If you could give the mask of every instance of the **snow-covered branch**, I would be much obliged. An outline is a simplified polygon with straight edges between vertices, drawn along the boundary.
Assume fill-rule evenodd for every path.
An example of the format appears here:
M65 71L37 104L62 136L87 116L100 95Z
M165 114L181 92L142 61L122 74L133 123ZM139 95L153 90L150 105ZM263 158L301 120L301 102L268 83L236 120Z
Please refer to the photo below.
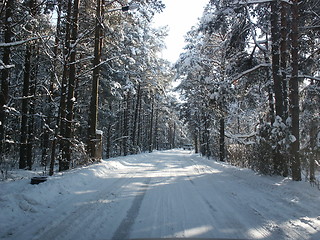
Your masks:
M0 70L8 69L13 68L16 66L14 65L5 65L1 59L0 61Z
M233 134L229 132L225 132L225 137L235 140L236 140L240 143L245 145L249 145L255 143L251 141L246 142L243 140L254 137L258 135L257 132L255 132L248 134Z
M241 73L239 75L232 79L232 82L234 82L238 80L244 76L251 73L252 72L253 72L260 68L265 67L270 67L270 64L268 63L262 63L264 64L260 64L256 66Z
M256 34L253 24L251 20L250 11L247 9L247 13L249 21L251 31L251 35L255 44L261 51L266 52L269 50L264 46L262 45L260 41L257 40ZM247 6L245 7L247 8Z
M242 5L260 4L272 2L275 0L251 0L249 1L240 1L239 4ZM288 4L292 4L292 1L290 0L282 0L279 2L284 2Z
M13 47L25 44L28 42L35 40L37 40L41 38L45 38L49 36L45 36L43 37L35 37L24 40L12 42L6 43L0 43L0 47Z

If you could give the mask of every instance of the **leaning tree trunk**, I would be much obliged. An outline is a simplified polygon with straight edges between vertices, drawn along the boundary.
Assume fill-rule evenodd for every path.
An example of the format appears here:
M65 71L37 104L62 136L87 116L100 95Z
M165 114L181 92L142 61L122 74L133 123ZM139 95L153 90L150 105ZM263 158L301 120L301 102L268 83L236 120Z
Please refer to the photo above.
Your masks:
M290 150L291 150L292 175L292 179L296 181L301 181L301 166L299 153L300 147L299 124L299 95L298 72L299 68L298 57L298 36L299 32L298 27L299 12L298 5L298 0L294 0L292 6L292 31L291 35L292 47L291 51L292 65L291 63L292 72L289 84L290 93L289 91L290 105L290 112L292 121L291 130L291 134L295 137L295 141L292 142Z

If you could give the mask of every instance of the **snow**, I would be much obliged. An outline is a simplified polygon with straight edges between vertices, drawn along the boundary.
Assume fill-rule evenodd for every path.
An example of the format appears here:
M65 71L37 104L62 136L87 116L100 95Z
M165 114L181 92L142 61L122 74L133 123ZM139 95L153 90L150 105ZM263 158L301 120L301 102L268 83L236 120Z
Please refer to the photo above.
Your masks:
M57 174L39 185L30 185L30 179L35 173L27 171L18 171L9 173L16 180L10 180L0 183L0 239L119 239L142 238L215 238L268 239L320 239L320 191L306 182L295 182L287 178L260 175L248 169L242 169L204 158L191 152L176 149L132 156L122 157L106 160L94 165Z
M99 135L103 135L103 131L101 130L96 130L96 134Z

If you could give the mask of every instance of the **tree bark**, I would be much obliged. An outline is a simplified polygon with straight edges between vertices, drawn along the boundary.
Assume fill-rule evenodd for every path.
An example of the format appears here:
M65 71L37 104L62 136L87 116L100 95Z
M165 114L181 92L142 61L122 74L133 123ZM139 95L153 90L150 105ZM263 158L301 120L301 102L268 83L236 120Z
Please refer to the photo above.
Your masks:
M20 148L19 169L26 169L31 170L32 166L32 149L33 131L34 111L35 81L35 76L36 78L35 69L35 64L32 64L32 58L35 48L31 45L34 43L27 43L25 55L24 70L23 87L22 106L21 110L22 114L21 123ZM29 12L32 17L35 17L36 13L36 0L31 0L28 4Z
M291 52L292 64L291 63L292 72L289 84L290 92L289 91L290 108L290 112L292 121L291 130L291 134L295 137L295 141L291 145L291 149L290 147L291 152L292 174L292 179L295 181L301 181L301 172L300 153L299 155L300 147L299 124L299 93L298 72L299 68L298 53L298 36L299 32L298 27L299 11L298 4L298 0L294 0L292 6L291 5L292 11L292 35L291 33L292 48Z
M67 117L65 136L64 141L64 145L62 155L63 160L62 161L62 165L60 170L67 170L70 168L71 156L72 152L71 148L72 144L73 130L74 106L75 99L74 98L75 94L76 72L76 43L78 35L78 26L79 6L80 0L74 0L73 9L73 17L71 23L71 46L70 63L69 78L68 85L67 108L67 112L66 119Z
M68 0L68 4L66 17L65 22L66 22L65 31L65 37L63 63L63 71L61 83L61 90L59 110L59 115L57 121L60 124L56 124L59 126L60 130L59 129L61 137L65 137L66 131L66 105L67 93L68 81L67 77L69 73L70 53L71 55L70 38L71 38L70 34L72 10L72 0ZM64 156L59 157L59 171L62 171L69 168L65 162ZM60 150L62 153L62 155L66 155L62 152L66 151L66 139L60 139L59 144L60 142Z
M220 161L224 162L225 160L225 122L224 117L221 117L220 120L220 142L219 140L220 149L219 151Z
M34 138L35 140L34 133L35 111L36 107L36 97L37 81L37 77L38 65L36 64L31 64L32 67L30 75L30 94L29 109L28 126L28 130L27 151L27 168L31 170L32 165ZM39 51L37 50L38 51L33 50L34 52L33 56L39 56ZM39 58L35 59L34 63L37 63L39 59L37 59Z
M282 88L283 90L282 83L280 73L280 52L279 50L280 40L279 23L278 25L279 19L279 5L278 1L272 1L271 4L271 32L272 48L271 53L272 51L272 74L274 83L275 101L275 105L276 115L282 118L283 118L283 97Z
M62 0L58 0L57 5L57 23L56 28L55 45L53 49L54 55L54 59L52 65L51 79L50 92L52 96L54 92L54 91L56 68L58 53L58 46L60 41L61 33L61 18L62 4ZM54 130L54 137L52 141L51 150L50 163L49 170L49 174L51 177L54 173L55 158L58 134L58 128L60 121L60 108L58 111L57 121L56 119L57 123L53 128ZM49 96L49 104L52 104L51 96ZM46 135L49 137L49 133L47 131ZM48 153L44 153L42 154L46 154Z
M102 35L102 21L103 21L101 13L103 8L102 4L103 0L97 0L96 9L96 22L95 29L94 52L93 68L92 83L92 87L90 107L89 122L88 145L88 151L91 158L94 159L96 158L96 133L98 122L98 102L99 82L100 66L99 66L101 59Z
M159 150L158 137L158 126L159 114L159 110L157 107L155 110L155 118L154 122L155 122L154 126L155 124L154 129L154 135L153 139L154 137L153 143L154 149ZM175 134L174 132L174 136L175 138ZM175 145L175 140L174 143Z
M139 104L138 118L137 123L137 128L136 126L137 130L136 145L139 151L141 151L142 144L141 143L142 127L143 118L142 115L142 91L140 88L141 93Z
M151 99L151 112L150 121L149 138L149 144L148 142L149 149L150 154L153 150L153 135L154 131L153 133L154 128L153 130L154 118L154 97L152 94Z
M129 119L130 103L129 105L130 97L130 92L127 92L124 97L124 101L123 106L124 106L123 113L123 137L122 141L123 155L126 156L128 155L128 149L129 131Z
M138 118L141 107L141 95L142 93L141 88L141 84L139 83L137 91L137 97L136 101L135 110L133 123L132 136L132 143L134 147L134 152L132 153L137 153L137 144L138 144L136 139L138 127Z
M309 133L310 137L310 154L309 159L310 157L310 182L314 182L316 179L315 171L316 169L315 158L316 160L316 147L317 129L317 123L315 119L312 119L311 121Z
M286 2L281 2L281 33L280 52L281 60L280 65L281 71L283 99L283 120L286 121L288 117L288 82L287 71L288 53L288 49L287 45L288 41L288 6ZM288 163L287 158L286 156L282 156L281 159L281 166L280 166L282 173L283 176L286 177L289 175Z
M288 87L287 81L288 83L287 72L288 52L288 46L287 48L288 38L288 4L282 0L281 5L281 33L280 50L280 54L281 60L280 64L282 83L283 91L282 89L283 95L283 115L284 119L282 120L286 120L288 116L288 91L287 87Z
M20 147L19 169L25 169L27 166L27 161L28 155L27 151L28 139L28 119L29 109L28 105L29 99L30 77L31 67L31 46L29 43L26 47L25 60L24 67L24 71L23 92L22 106L21 110L22 116L21 120Z
M279 21L279 1L277 0L271 2L271 33L272 47L271 51L272 55L272 75L273 79L274 87L275 107L276 115L280 117L282 121L284 120L283 101L283 85L282 78L280 74L280 49L279 47L281 39L280 40ZM277 147L274 153L273 164L274 162L274 174L280 175L283 171L281 166L283 165L284 158Z
M197 130L195 130L194 135L194 142L195 152L196 154L199 153L199 146L198 148L199 143L198 139L199 135Z
M107 159L111 157L111 141L112 127L112 123L109 121L107 124L107 128L106 145L106 157ZM111 99L108 104L109 104L109 111L112 112L112 104Z
M9 97L10 68L5 68L1 70L1 81L0 104L0 154L2 158L6 150L6 139L5 135L7 120L6 105L8 101ZM5 43L11 43L13 34L11 26L12 22L12 13L14 6L14 0L6 2L5 10L4 31L4 39ZM10 47L5 47L3 51L2 60L5 66L9 66L10 60L11 51Z

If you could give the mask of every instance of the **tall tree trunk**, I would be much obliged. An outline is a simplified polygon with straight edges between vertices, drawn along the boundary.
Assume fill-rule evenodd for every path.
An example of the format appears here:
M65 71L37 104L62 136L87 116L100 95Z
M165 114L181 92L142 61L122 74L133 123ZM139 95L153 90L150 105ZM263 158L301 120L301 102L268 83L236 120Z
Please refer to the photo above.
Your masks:
M197 130L195 130L194 135L194 141L195 153L199 153L199 146L198 148L199 143L198 138L199 138L199 134Z
M64 137L66 133L66 108L67 90L68 84L67 77L69 73L70 53L71 55L70 38L71 38L70 34L72 11L72 0L68 0L68 4L66 17L65 22L66 26L65 27L65 36L63 56L63 70L61 84L61 90L60 99L59 112L57 120L57 126L59 126L60 136ZM64 158L61 155L59 158L59 172L69 168L66 163ZM60 145L60 151L63 152L66 150L66 139L60 139L59 143ZM57 136L58 138L58 133Z
M28 141L28 125L29 103L29 91L30 85L31 63L31 48L32 48L30 44L29 43L26 47L25 59L24 66L24 71L23 92L22 106L21 111L22 115L21 122L20 145L20 149L19 168L24 170L27 166L28 153L27 149Z
M149 144L148 142L149 149L150 154L153 150L153 135L154 131L153 127L154 123L154 97L152 94L151 99L151 113L150 120L149 137Z
M219 140L220 149L219 151L220 161L224 162L225 160L225 122L224 117L221 117L220 120L220 130L219 128L220 136L220 142Z
M288 52L287 54L288 48L287 46L288 42L288 32L289 34L288 27L288 4L282 0L281 5L281 31L280 52L281 60L280 64L281 72L282 83L283 91L282 89L283 95L283 113L284 121L287 119L288 115L288 83L287 85L288 80L287 76L287 72Z
M276 115L282 118L283 118L283 101L282 82L280 72L280 51L279 47L280 43L280 38L279 23L278 25L279 19L279 1L277 0L271 2L271 30L272 50L271 48L272 56L272 73L274 84L275 101L275 105Z
M107 128L106 145L106 157L107 159L111 157L111 140L112 128L112 124L109 120L109 122L107 122ZM111 99L108 104L109 104L109 111L112 112L112 104Z
M266 77L268 81L268 101L269 108L268 121L272 122L271 123L272 125L275 121L275 116L274 101L273 90L271 80L271 72L269 68L266 68ZM266 52L264 52L264 58L266 63L269 64L270 64L269 58ZM266 42L268 43L268 35L266 38ZM267 47L268 49L268 44Z
M63 158L62 163L61 170L66 170L70 168L71 156L72 152L71 148L72 144L73 130L74 106L75 99L74 98L75 94L76 72L76 43L78 35L78 26L79 6L80 0L74 0L73 9L73 15L71 23L71 48L72 48L70 56L70 63L69 78L68 85L67 108L67 112L66 119L67 117L65 136L65 140L64 138L65 143L63 148L62 157Z
M62 0L58 0L57 5L57 21L56 28L55 45L53 49L54 57L52 64L51 80L50 91L51 96L49 96L48 100L50 105L53 105L52 98L54 94L54 87L56 80L55 81L56 75L56 68L58 57L58 47L60 42L61 32L61 18L62 4ZM53 125L54 133L54 137L52 141L51 151L50 162L49 170L49 174L51 177L54 173L54 167L55 161L56 149L58 134L58 127L60 123L60 113L58 110L57 123L54 127ZM44 138L48 137L49 139L49 131L46 131ZM48 153L43 151L43 155L47 155ZM49 116L53 116L53 114L49 112ZM51 106L49 110L54 109ZM54 122L54 120L51 121Z
M5 145L6 139L5 134L7 121L6 104L8 103L9 95L10 70L9 70L11 50L10 47L5 47L3 51L2 60L3 64L7 67L1 70L1 81L0 104L0 154L3 158L6 148L6 143ZM13 34L11 24L13 24L11 20L12 20L12 12L14 8L15 0L6 1L5 12L5 17L3 29L4 31L4 39L5 43L11 43Z
M206 155L209 159L211 156L210 142L210 138L209 123L209 118L206 114L205 127L205 137L206 151Z
M129 131L129 119L130 103L129 105L130 97L130 92L127 92L124 98L124 102L123 117L123 136L122 143L124 157L128 155L128 149Z
M137 91L137 97L136 102L133 122L132 137L132 143L134 148L134 152L132 153L137 153L137 141L136 139L138 127L138 119L139 113L141 109L141 97L142 93L141 88L141 84L139 83Z
M283 85L282 78L280 74L280 49L279 47L281 38L280 40L279 15L279 1L277 0L271 2L271 30L272 50L271 49L272 56L272 72L274 87L275 104L276 116L277 116L284 120L284 114L283 116L284 111L283 106ZM283 171L281 168L284 158L279 149L276 147L274 154L274 160L273 158L274 166L274 173L280 175Z
M34 43L28 43L26 47L24 69L22 106L21 110L22 114L21 126L20 147L20 151L19 168L23 169L27 167L30 171L32 167L32 147L33 133L34 103L34 99L35 91L35 85L34 87L35 79L35 67L32 63L32 58L35 48L31 45ZM32 17L35 17L36 13L36 0L30 0L28 3L29 12Z
M37 70L38 72L37 64L33 64L31 65L32 67L30 77L30 95L29 108L28 129L27 151L27 163L28 169L31 169L32 165L33 151L34 139L35 141L34 132L35 113L36 105L36 99L37 79ZM33 52L35 56L39 56L39 52L38 50ZM39 59L38 58L33 62L37 63Z
M102 14L103 5L102 7L103 0L97 0L96 7L96 21L95 30L94 51L93 70L92 83L92 87L90 107L89 121L88 144L88 151L91 158L94 159L96 158L96 133L98 122L98 97L99 85L100 63L101 58L102 36L102 25L103 23Z
M310 137L310 154L309 159L310 157L310 182L314 182L316 179L315 171L316 167L315 161L316 157L316 147L317 129L317 121L314 119L311 120L311 121L309 133Z
M169 136L168 138L170 150L171 149L175 148L175 140L176 124L173 119L172 121L171 119L171 123L169 125Z
M292 135L295 137L295 141L291 145L291 153L292 173L292 177L294 181L301 181L301 166L299 153L300 149L299 123L299 93L298 72L299 68L298 53L298 36L299 32L298 27L299 13L298 0L293 0L292 9L292 32L291 36L292 44L292 48L291 52L292 58L292 65L291 63L292 72L289 84L290 92L289 91L290 105L290 112L292 121L291 130Z
M142 90L140 89L141 91L139 105L138 117L137 124L137 136L136 145L139 151L141 151L142 144L141 143L142 127L143 118L142 115Z
M288 4L282 0L281 5L281 40L280 49L281 63L280 61L281 73L282 83L283 91L282 89L283 95L283 120L286 121L288 117L288 81L287 72L288 52L287 54L288 49L287 45L288 41ZM287 159L288 160L286 156L282 156L281 159L282 160L280 168L282 171L282 175L286 178L289 174L288 163Z
M153 143L154 149L159 150L158 137L158 126L159 110L157 107L155 110L155 119L154 123L155 121L154 134L154 138ZM175 137L175 134L174 135Z

